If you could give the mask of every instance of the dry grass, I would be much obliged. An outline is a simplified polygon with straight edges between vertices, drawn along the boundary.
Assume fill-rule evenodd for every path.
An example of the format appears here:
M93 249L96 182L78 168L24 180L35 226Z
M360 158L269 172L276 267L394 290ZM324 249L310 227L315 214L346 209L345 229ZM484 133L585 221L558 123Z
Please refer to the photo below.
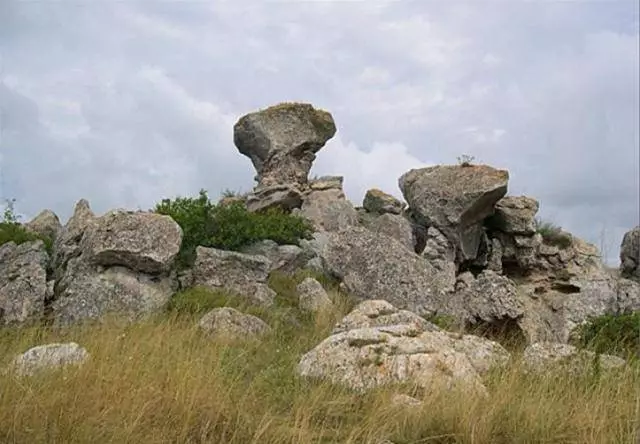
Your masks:
M363 396L338 388L297 378L293 370L301 354L326 337L336 319L343 315L349 305L343 302L337 310L318 319L303 318L299 326L292 322L290 309L268 315L268 321L277 327L272 335L261 342L223 343L202 335L195 326L199 314L169 314L130 326L110 319L101 324L56 331L41 327L0 332L0 366L5 366L13 355L38 344L74 340L87 348L92 358L84 365L21 379L11 375L0 376L0 443L235 443L239 444L300 443L379 443L388 438L395 443L637 443L640 408L640 367L635 365L614 373L577 377L551 372L542 376L525 375L515 366L487 377L490 399L459 392L422 394L408 387L385 388ZM411 410L394 407L389 398L398 391L423 398L424 406Z

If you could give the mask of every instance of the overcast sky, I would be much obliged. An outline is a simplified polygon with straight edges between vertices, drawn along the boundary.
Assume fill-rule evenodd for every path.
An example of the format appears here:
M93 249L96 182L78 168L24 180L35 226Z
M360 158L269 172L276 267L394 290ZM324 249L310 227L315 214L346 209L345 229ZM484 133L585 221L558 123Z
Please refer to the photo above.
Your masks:
M248 158L239 154L233 144L233 124L246 113L284 101L305 101L332 112L339 132L320 153L311 174L344 174L346 195L359 206L366 190L375 186L400 197L397 178L408 169L440 163L454 163L462 153L510 172L509 194L525 194L541 201L541 216L600 246L603 236L608 261L615 265L623 232L639 223L639 16L637 0L583 1L310 1L116 1L98 0L34 1L0 0L0 198L17 198L16 209L28 219L44 208L52 208L65 222L78 198L87 198L98 214L117 207L148 209L165 196L194 195L203 187L215 198L223 189L250 190L255 173Z

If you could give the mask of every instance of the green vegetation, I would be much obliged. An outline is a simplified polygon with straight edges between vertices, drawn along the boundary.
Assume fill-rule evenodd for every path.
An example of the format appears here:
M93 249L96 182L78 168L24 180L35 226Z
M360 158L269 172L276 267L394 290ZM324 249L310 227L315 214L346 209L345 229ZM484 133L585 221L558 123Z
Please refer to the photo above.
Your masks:
M475 157L467 154L461 154L463 155L457 157L458 164L463 167L468 167L472 166L473 162L475 159Z
M3 215L3 219L0 223L0 246L12 241L17 245L27 242L41 240L44 242L46 251L51 254L53 242L49 237L40 235L27 230L19 221L19 216L16 215L14 209L15 199L13 200L7 200Z
M311 224L304 218L288 214L278 209L271 209L265 212L255 213L249 212L242 202L234 202L223 205L217 205L211 202L205 190L201 190L197 198L190 198L178 197L174 199L165 199L155 207L154 212L171 216L181 227L183 231L183 241L178 264L185 266L191 263L195 258L195 251L197 246L211 247L237 251L242 247L261 240L270 239L280 244L298 244L300 240L310 238L313 231Z
M634 312L618 315L606 315L593 318L576 329L577 343L581 346L599 353L608 354L615 354L627 359L640 358L640 312Z
M550 245L556 246L562 249L565 249L571 246L573 241L571 235L568 233L563 231L561 227L554 224L552 222L544 221L540 219L536 219L537 232L541 234L544 242Z

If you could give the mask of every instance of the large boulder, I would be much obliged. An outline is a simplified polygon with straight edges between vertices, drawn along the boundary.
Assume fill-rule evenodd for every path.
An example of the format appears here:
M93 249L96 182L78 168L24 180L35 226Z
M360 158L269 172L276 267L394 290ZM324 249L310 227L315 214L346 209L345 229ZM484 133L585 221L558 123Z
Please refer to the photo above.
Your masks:
M342 190L333 188L328 190L312 191L306 195L299 214L311 221L317 231L338 231L350 226L358 225L358 213L350 202L346 199Z
M299 297L299 309L313 313L325 311L332 308L333 304L326 291L320 283L315 278L307 277L296 287L296 291Z
M317 254L302 248L296 245L279 245L274 241L266 239L243 247L240 252L246 254L263 256L271 261L270 271L277 271L291 275L297 271L304 268L310 259L317 256Z
M506 233L524 235L533 235L536 231L536 226L535 215L537 214L539 207L538 201L532 198L524 196L506 196L497 202L495 208L495 213L492 218L491 222L494 226L494 228Z
M86 258L95 264L105 266L123 266L135 271L150 274L166 273L170 270L180 250L182 239L182 229L171 217L149 212L132 212L115 210L96 219L94 223L89 227L82 240L81 247Z
M621 264L620 267L621 275L628 278L640 280L640 226L638 226L624 234L621 246L620 257Z
M386 213L401 214L404 209L405 204L394 197L378 189L374 189L367 190L363 202L363 206L367 212L383 214Z
M247 196L246 205L248 211L253 212L265 211L273 208L277 208L288 211L301 206L303 199L303 193L296 185L282 184L262 187L259 187Z
M9 366L8 370L20 376L30 376L38 372L45 370L59 368L71 365L79 365L83 363L90 357L89 353L85 349L74 342L68 343L55 343L33 347L22 354L15 357Z
M81 254L80 243L85 232L88 227L93 224L96 218L90 207L89 202L85 199L81 199L75 205L73 214L67 222L55 240L53 248L52 261L52 265L54 276L56 280L61 278L69 260Z
M367 301L356 307L348 317L353 318L343 320L341 329L326 339L302 357L297 368L298 373L304 377L319 378L357 390L365 390L393 383L411 383L426 389L447 388L458 386L481 393L487 393L480 379L493 365L503 365L510 356L498 343L466 335L461 336L441 331L433 326L416 321L411 316L390 307L383 301Z
M269 306L273 304L276 293L268 287L267 282L272 263L268 258L260 255L252 255L235 252L203 247L196 247L196 259L191 271L190 278L185 285L192 286L203 286L215 290L226 290L243 297L260 306Z
M240 153L250 158L258 174L257 178L260 186L267 186L287 184L297 184L306 185L308 177L315 155L336 132L336 126L330 113L315 109L311 104L297 103L285 103L245 115L234 126L234 142Z
M217 337L224 337L230 339L236 339L257 338L270 332L271 328L261 319L255 316L243 313L235 309L229 307L215 308L203 316L199 323L199 328L208 334Z
M428 315L434 313L441 305L447 293L454 288L455 281L451 276L436 269L421 257L393 238L381 236L363 227L350 227L337 233L330 233L329 238L321 253L321 257L326 271L342 280L348 291L354 296L363 300L374 299L386 300L398 307L416 312L420 315Z
M50 210L44 210L35 217L24 225L25 229L32 232L48 238L52 240L55 240L62 228L62 226L58 217L55 213Z
M472 165L468 166L437 166L411 170L400 177L399 186L415 217L427 227L435 227L447 237L455 248L457 261L462 262L476 258L484 232L482 221L493 213L495 204L506 194L509 175L506 170L500 170L484 165Z
M24 323L40 319L44 312L44 307L47 290L46 271L48 256L42 241L36 241L16 245L13 241L0 246L0 326Z
M404 217L397 214L386 213L373 217L365 226L373 232L382 235L394 238L403 244L411 251L415 251L415 239L412 224Z
M523 354L523 362L525 369L537 372L548 371L552 368L562 368L572 373L577 374L592 371L596 358L599 362L600 369L611 369L623 367L626 363L623 359L618 357L604 354L597 355L593 352L585 350L581 350L571 345L559 343L545 342L541 342L532 344L526 348Z

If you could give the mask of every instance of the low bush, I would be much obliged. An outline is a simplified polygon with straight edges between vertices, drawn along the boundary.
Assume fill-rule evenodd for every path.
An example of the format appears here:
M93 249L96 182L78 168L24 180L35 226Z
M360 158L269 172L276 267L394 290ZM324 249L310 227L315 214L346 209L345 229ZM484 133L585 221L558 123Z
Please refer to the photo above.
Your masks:
M14 200L8 200L3 215L3 219L0 223L0 246L12 241L17 245L27 242L42 240L48 253L51 253L53 242L49 237L40 235L27 230L23 225L19 223L19 218L15 215L13 207Z
M599 353L613 354L621 356L625 358L640 358L640 312L634 312L617 315L606 315L593 318L583 325L577 328L575 334L578 345Z
M269 239L281 244L298 244L300 240L310 238L313 231L311 224L304 218L286 213L277 209L256 213L249 212L241 201L218 206L211 202L205 190L201 190L197 198L178 197L174 199L163 199L152 211L172 217L183 229L183 240L178 265L185 266L193 262L197 245L235 251L261 240Z
M572 245L572 238L570 234L563 231L561 227L556 225L551 222L536 219L537 232L541 234L544 242L550 245L557 246L560 248L565 249Z

